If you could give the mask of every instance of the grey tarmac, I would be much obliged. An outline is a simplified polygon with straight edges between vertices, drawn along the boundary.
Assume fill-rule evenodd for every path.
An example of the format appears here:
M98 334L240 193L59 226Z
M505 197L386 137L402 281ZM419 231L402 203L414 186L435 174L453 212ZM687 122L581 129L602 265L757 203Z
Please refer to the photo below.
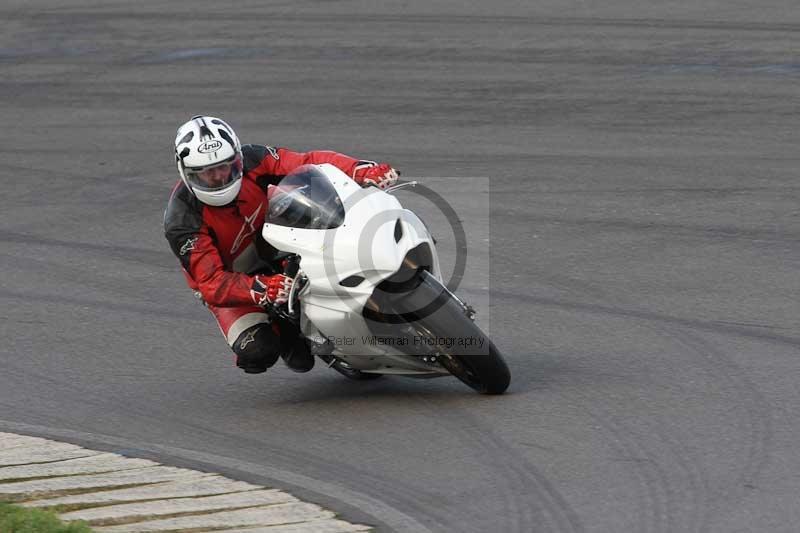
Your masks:
M198 2L67 0L9 0L0 5L0 142L2 182L0 308L0 431L39 436L281 490L377 531L440 532L664 532L793 531L800 522L800 393L800 204L798 126L800 115L800 5L795 0L666 2L631 0L376 2ZM458 293L473 305L512 369L509 394L494 399L476 395L454 379L351 382L321 365L303 376L279 366L258 377L241 374L209 314L192 297L161 233L163 209L177 176L170 147L176 126L198 113L222 116L244 140L298 149L331 149L392 164L442 195L466 224L468 262ZM444 267L451 270L457 249L444 217L425 199L407 190L397 196L423 216L437 236Z

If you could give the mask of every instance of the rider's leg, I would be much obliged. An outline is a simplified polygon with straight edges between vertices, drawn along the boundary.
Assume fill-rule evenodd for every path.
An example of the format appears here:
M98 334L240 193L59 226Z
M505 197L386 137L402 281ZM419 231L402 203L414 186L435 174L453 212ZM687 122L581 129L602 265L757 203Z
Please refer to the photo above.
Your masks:
M250 306L223 308L212 306L208 306L217 320L219 326L229 345L236 356L236 365L248 373L258 373L263 372L275 363L281 351L280 341L276 333L271 326L269 317L260 306Z
M236 356L237 366L249 373L261 373L273 365L280 355L291 370L298 372L308 372L314 365L314 358L309 351L297 328L286 324L278 325L270 322L270 318L261 307L253 306L226 308L208 306L215 317L223 334Z

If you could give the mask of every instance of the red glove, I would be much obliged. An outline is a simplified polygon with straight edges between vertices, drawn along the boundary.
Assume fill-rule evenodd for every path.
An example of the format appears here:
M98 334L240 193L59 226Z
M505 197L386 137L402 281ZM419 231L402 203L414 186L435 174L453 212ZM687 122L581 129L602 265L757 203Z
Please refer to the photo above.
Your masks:
M261 306L274 305L280 305L287 302L293 279L282 274L277 274L272 276L256 275L250 291L251 297L256 304Z
M398 172L387 163L361 162L355 168L353 174L353 178L357 183L363 187L374 186L384 189L390 187L396 183L398 179Z

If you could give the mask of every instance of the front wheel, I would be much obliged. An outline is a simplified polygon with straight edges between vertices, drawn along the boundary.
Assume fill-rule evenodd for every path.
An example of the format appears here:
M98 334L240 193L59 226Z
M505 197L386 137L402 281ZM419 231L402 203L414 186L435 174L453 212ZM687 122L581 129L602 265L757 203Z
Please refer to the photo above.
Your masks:
M501 394L506 391L510 383L510 372L501 354L490 340L484 336L488 345L487 353L478 355L461 355L441 353L439 357L440 364L461 381L475 390L483 394Z
M425 270L417 272L418 284L399 298L393 298L389 307L399 314L383 317L394 323L398 316L411 327L419 338L432 347L439 363L454 376L473 389L483 394L503 394L510 384L510 371L499 350L468 315L468 310L435 278Z

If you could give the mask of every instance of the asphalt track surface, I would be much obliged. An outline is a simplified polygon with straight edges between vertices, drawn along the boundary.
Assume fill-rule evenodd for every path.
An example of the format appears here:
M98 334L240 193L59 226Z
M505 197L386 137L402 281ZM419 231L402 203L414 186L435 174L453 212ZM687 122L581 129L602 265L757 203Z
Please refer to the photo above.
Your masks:
M800 519L800 248L800 189L797 178L800 95L800 8L796 2L680 2L406 2L380 6L367 2L238 2L235 11L221 2L68 2L5 1L0 9L0 150L2 154L0 428L44 434L179 463L187 462L281 487L385 531L562 531L566 532L795 531ZM391 162L409 175L430 181L472 227L468 235L470 266L458 291L477 306L512 368L513 384L505 397L480 397L453 379L350 382L322 366L303 376L278 367L259 377L238 372L211 318L189 293L161 234L162 211L176 176L170 148L176 126L197 112L229 119L245 140L300 149L326 148ZM455 256L446 226L436 223L446 264ZM407 202L436 218L419 196Z

